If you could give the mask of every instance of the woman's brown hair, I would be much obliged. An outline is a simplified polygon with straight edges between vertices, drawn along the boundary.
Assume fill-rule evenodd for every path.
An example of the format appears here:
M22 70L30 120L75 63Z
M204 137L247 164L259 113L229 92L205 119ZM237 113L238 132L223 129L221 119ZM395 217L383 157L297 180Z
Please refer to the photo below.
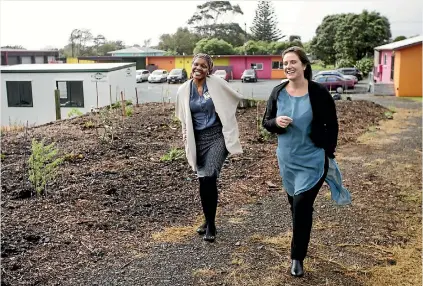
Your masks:
M312 73L311 64L307 56L305 50L300 47L296 46L292 46L283 51L282 55L282 59L288 53L292 52L296 54L299 58L300 60L306 67L304 71L304 77L309 81L313 80L312 79Z

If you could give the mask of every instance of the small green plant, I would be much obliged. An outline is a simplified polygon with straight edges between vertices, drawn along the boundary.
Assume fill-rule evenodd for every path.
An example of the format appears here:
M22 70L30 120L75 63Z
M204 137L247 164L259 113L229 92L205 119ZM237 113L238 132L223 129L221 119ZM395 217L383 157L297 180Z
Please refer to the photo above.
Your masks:
M176 148L172 148L171 150L160 158L160 161L172 161L176 160L181 159L183 158L185 153L184 150L183 150Z
M384 112L385 117L388 119L393 119L393 112L389 111L385 111L387 112Z
M3 154L0 155L1 161L4 161L6 156Z
M84 127L87 128L94 128L95 124L90 120L88 122L87 120L84 124Z
M133 108L130 106L125 106L125 113L127 117L129 117L133 115Z
M44 144L44 139L39 142L35 139L32 140L31 151L32 151L28 161L29 173L29 180L32 184L37 193L37 195L46 194L46 185L56 177L59 165L64 161L64 157L58 157L58 149L55 148L55 144L54 142L48 145Z
M388 108L391 113L396 113L396 108L393 106L389 106Z
M101 142L101 143L105 143L110 142L111 144L114 140L115 129L116 129L113 119L114 115L113 114L114 110L105 109L101 109L99 113L99 122L98 126L100 126L104 132L101 135L97 134Z
M75 116L80 116L84 114L80 111L80 110L76 108L72 108L68 113L69 114L67 114L69 118Z
M273 135L273 134L267 131L264 127L260 125L259 127L260 129L260 134L259 132L260 138L261 138L265 141L268 141L272 139Z

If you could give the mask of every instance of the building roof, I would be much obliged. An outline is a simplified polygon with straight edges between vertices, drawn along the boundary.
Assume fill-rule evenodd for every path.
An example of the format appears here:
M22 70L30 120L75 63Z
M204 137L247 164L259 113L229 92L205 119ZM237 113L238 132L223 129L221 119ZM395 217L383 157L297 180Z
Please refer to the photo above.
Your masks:
M376 50L394 50L403 48L421 43L422 43L423 39L423 36L415 36L417 37L410 38L403 40L387 44L373 48Z
M127 53L133 53L131 54L138 53L165 53L165 51L146 47L129 47L131 48L127 48L119 50L108 52L108 54L112 54Z
M4 52L12 52L29 53L39 52L48 53L46 52L53 53L57 53L60 51L56 50L30 50L22 49L4 48L0 48L1 51Z
M67 63L62 64L22 64L7 66L1 66L1 73L66 73L89 72L108 72L118 70L129 67L136 66L136 63L105 63L83 64L73 64Z

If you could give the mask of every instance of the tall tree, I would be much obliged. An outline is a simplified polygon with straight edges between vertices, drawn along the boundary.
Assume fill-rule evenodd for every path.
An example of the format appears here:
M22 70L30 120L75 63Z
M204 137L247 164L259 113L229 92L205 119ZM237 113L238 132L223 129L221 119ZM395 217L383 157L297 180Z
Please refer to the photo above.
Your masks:
M177 55L184 55L182 54L191 55L193 52L194 48L196 44L200 39L198 35L190 32L188 28L181 28L181 27L177 29L176 33L172 34L162 34L159 41L158 48L162 50L169 51L169 53Z
M146 38L143 42L143 46L148 48L149 47L151 46L151 38L147 39Z
M219 19L223 16L225 16L230 13L235 14L239 14L244 15L239 5L233 5L228 1L208 1L205 3L197 6L197 10L194 14L188 21L188 25L202 25L217 24Z
M333 64L337 61L342 60L356 61L364 57L373 53L374 47L387 43L391 37L390 26L388 19L376 12L369 12L365 10L360 14L355 14L351 13L345 14L338 14L326 16L316 30L316 34L310 44L310 48L315 56L327 64Z
M93 40L95 47L97 55L99 55L99 46L104 44L106 41L106 39L104 35L100 34L96 36Z
M196 34L197 33L201 38L216 38L224 40L234 46L241 45L245 42L245 32L239 25L239 24L232 21L232 16L237 15L244 15L239 5L233 5L228 1L210 1L197 6L197 10L191 18L187 22Z
M269 42L276 41L285 37L277 27L278 22L277 21L273 6L270 1L259 1L255 14L251 29L252 34L255 40L259 40Z

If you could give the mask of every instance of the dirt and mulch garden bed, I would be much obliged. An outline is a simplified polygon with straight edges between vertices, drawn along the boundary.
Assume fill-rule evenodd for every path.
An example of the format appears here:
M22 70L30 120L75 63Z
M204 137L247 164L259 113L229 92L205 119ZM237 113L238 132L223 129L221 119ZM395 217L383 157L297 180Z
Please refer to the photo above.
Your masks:
M125 258L143 255L151 243L152 234L171 226L194 224L200 216L200 206L197 193L198 184L184 157L178 150L183 148L180 127L174 116L173 104L151 104L136 107L132 116L123 118L118 111L113 115L90 114L18 132L7 132L2 134L1 143L2 163L1 168L1 204L2 214L1 227L2 285L80 285L87 273L96 268L108 269L112 272L126 267ZM261 120L265 105L260 102L258 107L244 108L237 111L241 140L244 151L242 155L229 157L225 164L219 188L224 189L220 197L220 208L226 212L239 209L243 205L262 199L273 193L280 183L275 155L275 138L263 132L257 124L257 119ZM339 146L346 146L390 114L387 109L368 101L337 101L337 107L340 126ZM28 180L28 159L31 152L31 142L33 138L49 143L55 142L60 154L66 160L60 165L57 179L48 184L44 195L37 196ZM361 228L371 227L371 220L362 220ZM371 184L379 184L374 177Z

